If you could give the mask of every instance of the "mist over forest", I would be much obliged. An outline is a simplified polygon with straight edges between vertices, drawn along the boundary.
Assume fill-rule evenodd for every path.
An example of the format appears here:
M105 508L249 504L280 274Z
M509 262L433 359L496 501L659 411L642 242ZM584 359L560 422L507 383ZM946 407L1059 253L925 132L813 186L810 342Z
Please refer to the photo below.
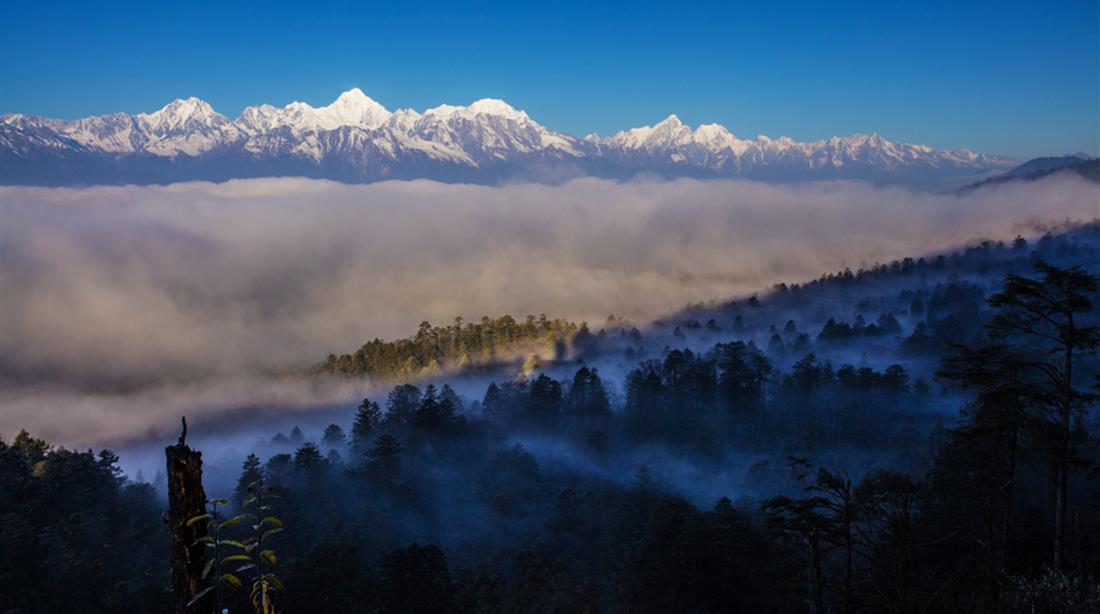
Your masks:
M1010 240L1019 233L1031 238L1067 222L1084 222L1095 216L1095 184L1077 178L1051 177L1035 183L988 188L964 195L918 193L846 182L781 185L736 181L574 181L562 186L519 185L496 188L415 181L358 186L294 179L175 184L163 187L0 188L3 207L0 310L6 324L0 328L0 432L10 437L24 427L67 445L102 445L171 428L179 414L215 413L227 407L306 406L336 402L348 404L364 394L358 383L301 387L281 374L306 368L329 353L345 353L371 338L393 339L411 333L423 320L439 325L488 316L542 314L597 326L612 314L642 325L688 304L765 292L775 283L804 281L835 271L948 250L983 239Z
M775 185L736 181L575 181L559 186L464 186L418 181L352 186L298 179L66 189L0 187L0 311L0 612L170 611L166 457L187 415L187 445L202 453L202 483L212 516L198 519L219 561L262 528L271 550L246 549L232 580L213 574L194 611L248 610L247 580L267 569L279 612L1048 612L1100 610L1100 441L1097 422L1100 241L1096 183L1056 176L1025 184L995 185L960 194L922 194L845 182Z

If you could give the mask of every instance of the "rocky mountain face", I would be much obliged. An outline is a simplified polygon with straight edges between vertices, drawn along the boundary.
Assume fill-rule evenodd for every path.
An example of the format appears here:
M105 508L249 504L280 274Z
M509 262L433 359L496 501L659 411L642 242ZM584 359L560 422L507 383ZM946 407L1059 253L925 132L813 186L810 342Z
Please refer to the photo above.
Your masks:
M0 115L0 183L42 185L135 183L140 184L273 176L303 176L354 182L420 178L489 184L514 180L555 182L582 176L627 178L638 175L745 178L772 181L851 179L932 189L972 180L1013 167L1017 161L963 150L940 150L925 146L891 142L878 135L855 135L802 143L786 137L741 139L715 123L692 129L673 115L653 126L636 128L605 137L594 135L579 138L544 127L501 100L483 99L466 106L444 105L419 113L408 108L391 112L356 88L341 94L332 104L316 108L298 101L281 108L265 105L248 107L232 121L198 98L177 99L154 113L131 115L119 113L67 121L17 114Z

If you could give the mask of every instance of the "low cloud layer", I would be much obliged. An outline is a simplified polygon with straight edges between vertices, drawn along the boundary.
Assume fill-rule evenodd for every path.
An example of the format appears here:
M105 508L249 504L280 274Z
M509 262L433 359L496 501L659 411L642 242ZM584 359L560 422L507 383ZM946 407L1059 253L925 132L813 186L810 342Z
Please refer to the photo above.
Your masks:
M5 404L19 403L10 389L16 385L135 381L197 375L225 376L308 364L332 352L348 352L370 337L408 335L422 319L444 324L459 316L546 314L595 321L613 313L641 319L691 302L750 292L780 281L800 281L834 270L950 248L979 237L1008 238L1042 224L1097 217L1097 185L1070 178L984 189L965 196L920 194L850 183L780 185L727 181L616 182L583 179L560 186L524 185L497 187L451 185L422 181L350 186L314 180L264 179L148 187L98 187L82 189L0 188L0 379L9 382ZM0 434L33 423L33 414L0 412Z

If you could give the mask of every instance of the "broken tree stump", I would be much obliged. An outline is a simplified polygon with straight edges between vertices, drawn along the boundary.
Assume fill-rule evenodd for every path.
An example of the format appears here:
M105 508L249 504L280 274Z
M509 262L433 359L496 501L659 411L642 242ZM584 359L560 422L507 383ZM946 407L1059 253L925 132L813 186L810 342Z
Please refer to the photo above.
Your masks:
M193 605L187 606L203 588L202 572L207 560L205 545L196 541L208 534L206 522L186 523L191 519L206 513L206 498L202 482L202 454L186 445L186 421L182 419L183 431L177 444L166 447L169 510L167 514L167 522L171 535L171 570L175 614L192 614L212 611L209 595Z

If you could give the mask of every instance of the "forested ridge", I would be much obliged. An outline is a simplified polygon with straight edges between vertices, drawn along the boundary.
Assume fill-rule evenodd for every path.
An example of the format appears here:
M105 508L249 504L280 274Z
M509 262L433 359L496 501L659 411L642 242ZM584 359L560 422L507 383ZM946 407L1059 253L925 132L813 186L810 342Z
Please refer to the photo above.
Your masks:
M550 320L544 313L537 317L529 314L523 322L517 322L512 316L506 315L493 319L486 316L479 321L464 323L460 316L450 326L433 326L427 321L421 323L415 335L389 342L377 338L364 344L352 354L331 355L311 370L315 374L370 377L381 379L439 374L445 369L467 368L508 358L519 348L539 349L553 358L583 326L561 319Z
M316 375L409 379L363 401L342 422L266 435L228 479L208 480L208 495L224 499L215 521L233 518L264 492L281 531L270 538L278 612L1100 612L1100 427L1097 423L1100 224L1091 224L1029 241L977 243L960 252L847 271L728 302L693 306L640 329L614 320L597 332L562 320L503 318L436 328L425 323L414 337L391 343L372 341L353 354L331 357L315 369ZM167 611L170 603L162 479L123 475L114 452L69 451L22 432L0 450L0 612ZM482 368L501 350L529 343L553 350L519 372ZM248 588L211 580L230 612L251 611ZM245 543L252 527L228 523L220 538ZM468 368L493 381L472 384L447 376Z

